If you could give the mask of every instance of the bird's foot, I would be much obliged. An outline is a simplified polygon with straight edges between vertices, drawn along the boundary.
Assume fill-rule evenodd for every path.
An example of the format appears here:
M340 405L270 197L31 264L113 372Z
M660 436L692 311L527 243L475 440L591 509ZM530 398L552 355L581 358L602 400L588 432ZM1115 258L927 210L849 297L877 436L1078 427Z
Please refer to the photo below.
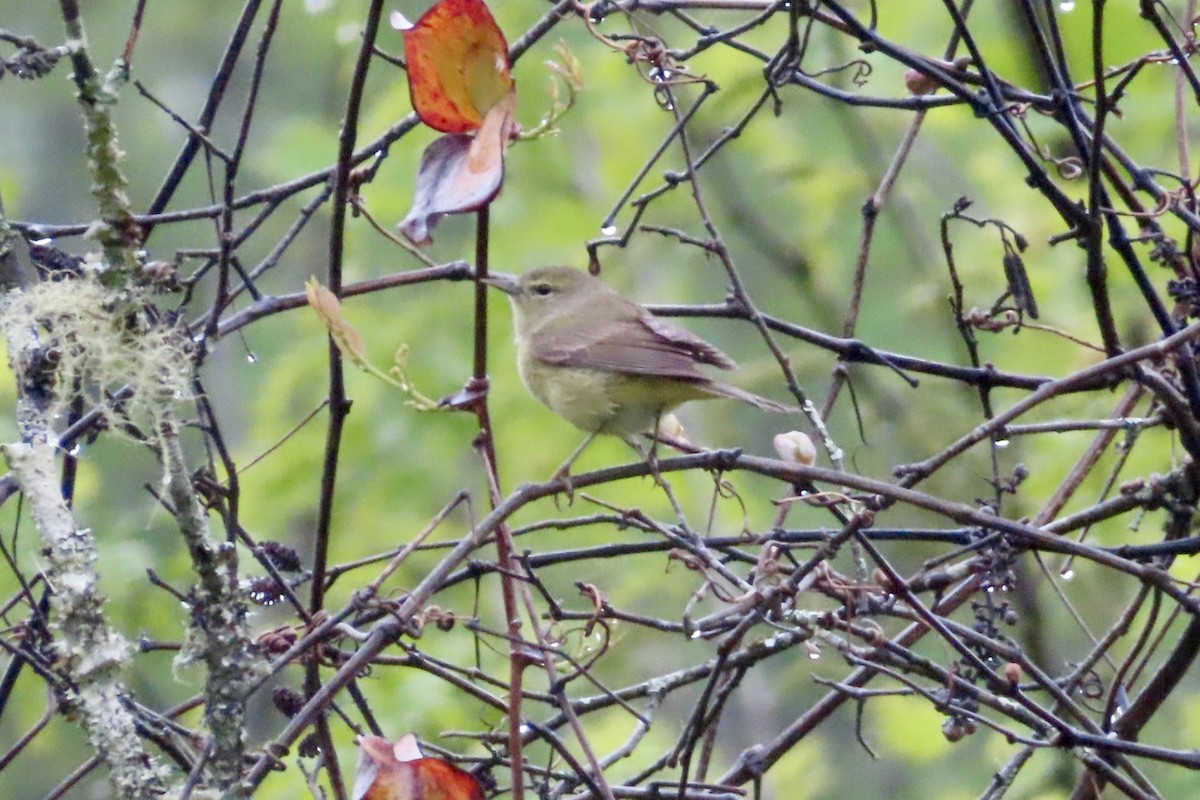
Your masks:
M572 478L569 472L570 463L561 465L551 477L550 482L561 482L563 486L562 492L558 492L553 495L556 508L560 510L559 499L560 495L565 495L568 507L573 506L574 496L574 486Z

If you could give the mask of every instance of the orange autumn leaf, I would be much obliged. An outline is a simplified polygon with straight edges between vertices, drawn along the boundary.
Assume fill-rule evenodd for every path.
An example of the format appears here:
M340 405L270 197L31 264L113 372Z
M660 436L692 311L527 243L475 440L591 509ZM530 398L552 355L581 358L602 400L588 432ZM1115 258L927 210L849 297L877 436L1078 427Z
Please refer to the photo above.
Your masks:
M483 0L442 0L429 9L412 28L404 32L410 92L414 109L426 125L445 133L464 133L478 129L490 109L511 94L514 84L511 76L506 40Z
M464 771L443 760L423 757L414 734L408 733L395 743L378 736L363 736L359 738L360 756L352 800L483 800L483 791L476 779Z

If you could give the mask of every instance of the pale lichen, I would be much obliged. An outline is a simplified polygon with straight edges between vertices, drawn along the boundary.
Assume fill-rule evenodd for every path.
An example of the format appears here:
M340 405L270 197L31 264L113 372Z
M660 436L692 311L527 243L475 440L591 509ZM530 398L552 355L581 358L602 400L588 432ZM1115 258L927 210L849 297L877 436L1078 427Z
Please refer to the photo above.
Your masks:
M102 409L116 430L124 423L144 424L158 415L159 410L189 396L192 373L190 342L183 331L164 322L141 288L110 289L90 274L83 277L37 283L27 289L10 291L0 309L0 322L10 342L10 362L22 387L40 387L52 418L66 410L78 397Z

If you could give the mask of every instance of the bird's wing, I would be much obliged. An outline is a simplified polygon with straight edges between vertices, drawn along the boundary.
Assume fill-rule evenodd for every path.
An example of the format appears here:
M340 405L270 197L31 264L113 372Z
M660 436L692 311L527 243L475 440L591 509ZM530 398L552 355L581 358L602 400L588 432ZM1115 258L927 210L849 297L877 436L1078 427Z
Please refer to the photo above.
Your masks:
M639 321L659 338L670 342L672 346L687 351L696 362L718 367L725 370L732 370L736 368L736 363L717 348L687 330L648 313L644 313Z
M591 320L545 332L550 335L533 337L532 354L540 360L556 365L596 369L622 373L668 377L689 381L707 381L708 377L697 369L697 364L707 364L726 369L735 368L734 362L714 347L693 334L671 323L644 312L602 323Z

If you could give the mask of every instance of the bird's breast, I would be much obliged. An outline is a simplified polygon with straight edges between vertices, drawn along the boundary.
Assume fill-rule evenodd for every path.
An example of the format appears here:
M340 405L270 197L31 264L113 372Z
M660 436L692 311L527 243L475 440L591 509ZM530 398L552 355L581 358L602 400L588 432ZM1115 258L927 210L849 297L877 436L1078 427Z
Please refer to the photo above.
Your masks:
M624 436L651 431L661 416L684 401L712 397L703 384L652 376L631 375L590 368L568 367L546 363L531 356L526 348L519 348L518 366L522 380L533 395L556 414L580 429L590 433L602 433Z
M534 396L556 414L582 430L592 433L605 431L617 410L610 399L611 374L592 369L566 367L545 363L524 352L518 360L519 373L525 385Z

